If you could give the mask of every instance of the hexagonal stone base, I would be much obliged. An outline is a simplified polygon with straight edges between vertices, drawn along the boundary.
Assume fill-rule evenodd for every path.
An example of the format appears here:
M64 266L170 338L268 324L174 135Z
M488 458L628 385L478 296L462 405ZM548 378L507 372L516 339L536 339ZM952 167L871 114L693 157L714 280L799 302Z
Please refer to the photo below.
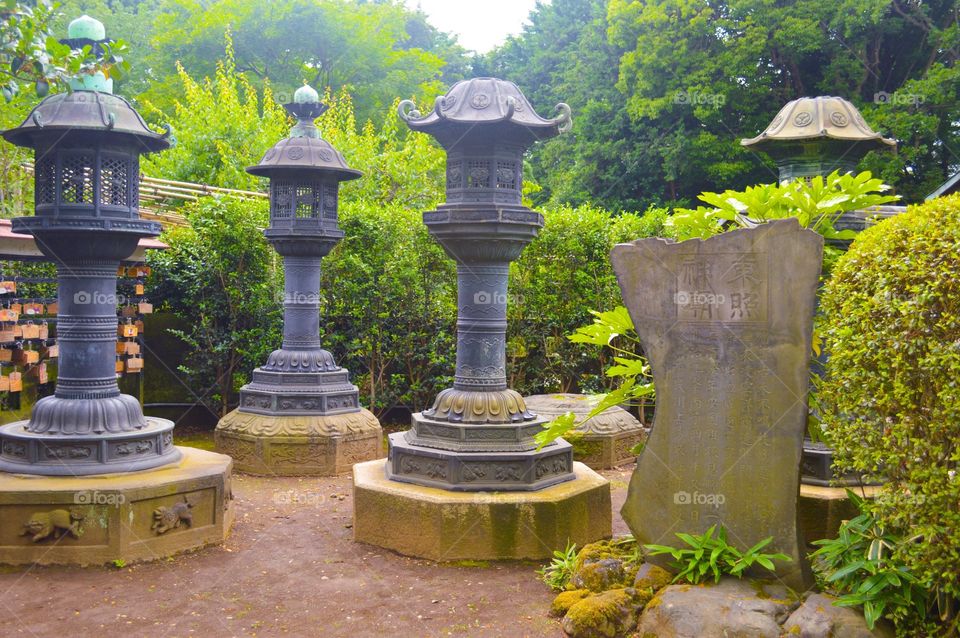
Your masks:
M565 437L573 447L574 458L595 469L609 469L635 461L637 457L630 451L634 446L645 441L648 431L638 419L622 408L616 406L608 409L584 423ZM574 412L578 423L587 416L592 408L589 397L581 394L557 393L525 397L527 408L549 421L568 412Z
M245 473L273 476L330 476L349 471L354 464L383 457L383 435L379 422L370 411L362 409L357 412L333 415L285 416L272 416L233 411L220 421L215 432L216 450L233 457L236 469Z
M356 541L383 547L403 554L438 561L466 560L543 559L572 542L580 546L612 535L612 521L610 486L608 481L581 463L574 463L575 479L536 492L456 492L387 480L384 460L354 465L354 537Z
M392 480L406 482L448 490L471 491L533 491L574 479L572 449L562 438L540 450L493 452L457 452L414 445L407 440L406 433L389 434L389 449L386 475Z
M229 533L233 518L232 497L230 485L232 462L228 456L191 448L178 448L183 455L178 463L157 469L121 474L80 477L41 477L0 473L0 564L58 564L93 565L121 561L128 563L153 560L223 542Z

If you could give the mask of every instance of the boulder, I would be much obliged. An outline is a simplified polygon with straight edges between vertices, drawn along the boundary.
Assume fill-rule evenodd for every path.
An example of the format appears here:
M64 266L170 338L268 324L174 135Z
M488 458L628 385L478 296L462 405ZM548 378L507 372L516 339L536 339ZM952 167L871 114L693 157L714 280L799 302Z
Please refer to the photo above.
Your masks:
M743 581L732 578L724 578L717 584L695 585L671 585L662 589L647 605L639 621L637 635L643 638L780 638L782 624L800 603L786 587L762 581Z
M571 582L573 587L580 589L587 589L593 592L600 592L611 589L629 587L633 585L636 572L639 565L633 561L632 553L636 546L634 542L622 538L602 541L585 545L578 555Z
M637 591L650 591L654 594L663 588L671 584L674 576L661 567L648 563L643 563L637 571L633 586Z
M557 618L562 618L574 604L590 596L591 592L585 589L579 589L575 590L562 592L556 596L551 606L550 615Z
M615 638L626 635L636 627L638 613L643 603L636 596L637 592L631 588L614 589L582 599L571 606L562 622L562 627L565 633L572 638Z
M892 638L895 634L887 624L878 624L872 632L868 627L863 615L859 610L847 607L838 607L833 605L835 598L824 594L812 594L797 610L793 612L783 626L784 634L789 637L808 638Z

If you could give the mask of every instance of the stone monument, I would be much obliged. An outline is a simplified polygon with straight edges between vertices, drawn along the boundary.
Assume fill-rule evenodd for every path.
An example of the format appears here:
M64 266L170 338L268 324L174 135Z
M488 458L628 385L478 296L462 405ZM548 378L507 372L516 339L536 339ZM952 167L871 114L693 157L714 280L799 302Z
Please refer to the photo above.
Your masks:
M430 409L413 415L411 430L390 435L388 461L355 466L355 539L434 559L541 558L572 541L580 544L610 534L609 484L585 466L573 462L571 445L561 439L539 450L534 437L547 421L528 410L521 395L507 386L505 344L509 265L544 225L542 216L521 203L523 153L535 142L553 137L570 127L570 108L558 104L559 116L553 120L540 117L515 84L492 78L476 78L455 84L446 95L438 97L432 111L422 116L408 100L400 104L400 116L413 130L431 134L447 150L446 203L424 214L424 225L458 266L458 302L456 367L453 387L441 391ZM505 492L494 498L482 492Z
M797 524L799 467L806 424L813 314L822 257L823 238L788 218L711 237L678 243L654 238L615 246L611 258L624 298L650 363L657 390L657 415L647 444L639 458L621 514L641 543L676 544L675 532L701 533L714 524L726 527L731 542L744 550L770 535L774 540L766 551L786 553L793 562L778 565L778 576L800 592L812 582Z
M319 311L321 260L344 237L337 218L339 182L359 178L361 173L348 167L342 155L320 136L314 122L326 109L313 89L305 85L295 92L293 102L284 107L298 119L289 136L267 151L258 165L247 169L249 173L270 178L270 227L263 232L283 259L285 276L283 346L269 355L267 363L253 372L253 381L241 389L239 407L220 420L215 433L217 449L233 457L238 469L250 473L272 475L331 475L348 471L356 463L381 457L382 431L376 416L360 406L358 388L350 383L348 371L336 363L331 353L323 349L319 335Z
M570 412L574 413L578 427L565 437L574 448L574 458L594 469L611 469L634 461L637 457L631 450L646 439L647 430L636 417L622 407L614 406L588 420L583 421L593 408L588 395L565 393L531 395L525 398L527 407L542 417L553 419Z
M119 391L115 370L115 344L118 330L116 285L118 265L136 250L140 239L158 235L161 225L139 219L139 157L143 154L168 148L167 137L150 130L132 105L111 93L112 83L100 72L71 82L71 91L45 97L20 126L3 132L5 140L35 150L35 216L13 219L14 231L32 235L43 254L57 266L59 308L56 335L60 350L55 394L37 401L28 420L0 426L0 563L88 563L150 559L224 540L231 522L230 493L231 460L224 455L173 446L173 422L143 415L138 400ZM100 51L105 40L103 24L84 15L69 25L69 46Z

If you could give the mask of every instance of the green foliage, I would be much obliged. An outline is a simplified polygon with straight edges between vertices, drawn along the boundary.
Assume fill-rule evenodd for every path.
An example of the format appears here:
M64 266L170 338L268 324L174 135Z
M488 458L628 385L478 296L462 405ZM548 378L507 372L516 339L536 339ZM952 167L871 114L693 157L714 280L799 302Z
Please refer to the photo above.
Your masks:
M901 536L884 529L872 515L865 501L848 489L847 496L857 507L861 514L841 524L838 538L820 540L812 543L820 548L810 555L822 587L839 595L836 606L862 606L868 626L872 630L881 618L889 618L902 627L910 625L922 627L927 613L929 593L896 557L896 549L909 542Z
M692 201L699 192L738 188L775 179L776 171L770 159L740 146L739 140L762 131L786 102L804 95L840 95L854 102L874 128L897 137L899 153L873 152L861 163L910 201L918 201L955 170L960 118L960 31L957 27L955 0L916 2L873 0L758 2L754 0L554 0L537 5L522 33L488 57L489 71L517 82L545 114L559 101L569 102L575 115L574 133L533 152L534 175L552 202L593 203L610 209L641 209L651 203Z
M537 571L544 583L548 585L554 591L565 591L574 573L577 561L577 545L569 542L565 550L554 550L552 561Z
M266 181L246 173L244 169L259 162L266 150L289 133L289 120L285 111L274 99L269 86L264 89L261 98L255 88L237 70L232 41L228 34L224 57L217 61L214 78L194 79L182 66L178 66L178 74L185 97L175 103L173 114L163 113L149 103L144 104L146 114L160 123L169 123L173 128L177 143L171 149L144 158L142 164L144 173L169 179L196 182L215 186L245 190L259 190L265 186Z
M322 101L330 107L316 122L322 136L346 157L350 166L365 173L363 178L342 184L343 199L359 199L366 202L402 206L419 211L430 209L442 200L445 183L446 155L430 136L414 132L399 119L395 103L384 115L378 127L369 121L358 129L352 96L345 90L334 96L328 90Z
M439 93L442 84L458 79L463 70L463 51L446 36L429 25L422 13L410 10L397 0L370 2L350 0L214 0L208 3L191 0L165 0L152 26L152 49L146 65L155 72L157 80L144 97L165 109L171 96L180 99L174 68L177 62L203 76L215 73L213 62L220 51L223 34L229 30L235 35L237 68L257 87L269 80L279 94L289 96L305 80L319 90L330 88L335 94L345 89L355 97L361 122L371 118L378 122L396 98L430 97Z
M452 381L455 346L456 286L455 265L429 236L418 212L403 207L358 201L344 203L340 210L340 224L345 233L343 241L324 259L321 284L323 341L338 357L339 363L350 369L367 405L379 415L397 405L411 406L415 410L423 410L437 393Z
M607 363L608 352L600 348L585 348L580 344L569 341L566 336L590 319L589 309L610 310L619 304L620 291L608 257L614 244L660 234L667 211L652 209L643 214L625 213L616 216L592 206L573 208L565 206L544 210L545 227L511 267L508 348L508 357L511 386L526 394L549 392L601 391L610 385L611 379L599 373Z
M125 43L118 39L105 45L102 60L96 57L89 46L76 50L59 42L59 38L66 37L66 33L58 34L53 31L53 23L58 15L60 4L49 0L36 0L32 2L20 2L16 0L3 0L0 7L0 93L8 103L20 92L21 85L31 85L38 97L45 97L52 87L61 88L71 79L81 75L102 72L108 77L121 78L130 66L123 57L126 51Z
M670 546L653 544L644 545L650 555L669 555L674 559L673 568L678 571L673 582L688 582L697 585L712 576L716 583L722 575L729 575L742 578L747 570L757 565L771 572L775 570L774 561L791 561L788 556L781 553L767 554L760 551L772 542L773 538L769 537L761 541L746 551L741 551L728 543L725 527L712 526L700 536L682 533L674 534L687 545L679 548Z
M836 449L836 471L883 478L885 484L871 511L883 528L898 535L921 538L923 542L898 544L892 556L949 607L960 597L960 540L955 531L960 528L960 428L960 298L956 273L960 271L960 197L950 196L916 206L861 233L837 265L822 297L824 347L831 354L820 396L825 438Z
M613 364L606 369L606 376L620 380L620 386L608 393L591 396L593 407L581 421L577 422L573 413L569 412L543 425L544 429L535 436L539 449L571 431L609 408L624 404L639 405L641 401L653 397L654 387L649 366L645 357L636 353L641 346L627 308L620 306L609 312L590 311L595 316L592 324L578 329L567 338L574 343L589 344L610 349L613 353Z
M825 178L817 176L809 180L799 178L790 182L766 184L747 188L742 191L728 190L722 193L701 193L699 199L711 206L692 209L678 208L664 225L675 239L706 238L728 229L750 227L758 223L791 217L796 218L801 226L814 230L828 239L851 239L856 236L855 231L839 231L833 226L842 214L896 201L898 196L881 194L890 189L867 171L857 175L835 171Z
M189 348L188 362L181 369L186 387L196 401L202 401L217 413L225 414L252 369L264 362L268 353L280 343L279 331L282 290L278 257L260 232L267 224L267 204L231 198L205 197L183 209L189 226L168 228L161 238L171 246L169 250L148 252L148 263L155 271L153 297L164 300L161 308L184 319L191 328L175 332Z

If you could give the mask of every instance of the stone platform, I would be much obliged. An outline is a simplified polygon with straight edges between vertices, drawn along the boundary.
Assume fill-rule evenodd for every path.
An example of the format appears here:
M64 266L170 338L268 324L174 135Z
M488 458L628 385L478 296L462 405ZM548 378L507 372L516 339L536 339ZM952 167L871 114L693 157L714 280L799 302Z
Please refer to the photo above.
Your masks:
M612 518L610 487L608 481L581 463L574 463L575 479L534 492L458 492L387 480L385 461L378 460L354 465L354 537L356 541L387 548L402 554L437 561L523 559L545 559L571 542L581 545L611 536Z
M564 438L573 446L574 459L582 462L594 469L609 469L636 461L636 455L630 450L646 440L648 431L638 419L621 407L614 406L581 424L573 431L566 434ZM593 407L589 396L581 394L556 393L529 396L524 399L528 409L547 420L552 420L568 412L573 412L578 423L584 420Z
M354 464L383 457L383 435L379 422L373 414L364 408L359 411L322 416L312 415L271 416L234 410L220 421L215 432L216 450L232 457L237 470L249 474L273 476L330 476L349 471Z
M176 464L142 472L80 477L45 477L0 473L0 563L9 565L30 564L98 565L120 560L127 563L153 560L223 542L229 533L233 517L231 482L232 461L228 456L191 448L178 448L182 456Z
M798 524L805 542L809 545L813 540L836 538L842 521L856 517L859 513L855 505L847 498L846 487L830 487L801 484L798 505ZM865 486L864 488L854 487L849 488L857 494L861 494L870 500L880 492L881 486Z

